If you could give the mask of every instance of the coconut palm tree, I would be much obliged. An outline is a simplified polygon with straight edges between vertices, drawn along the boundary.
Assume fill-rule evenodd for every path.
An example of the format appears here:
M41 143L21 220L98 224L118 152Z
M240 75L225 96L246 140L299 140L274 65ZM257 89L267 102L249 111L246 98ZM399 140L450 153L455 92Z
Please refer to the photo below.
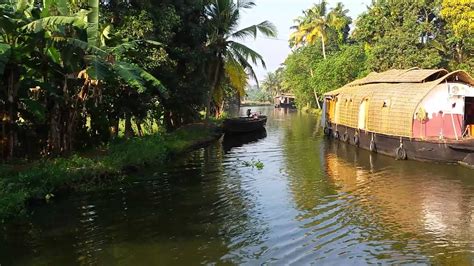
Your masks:
M327 39L329 24L329 20L327 16L327 4L326 0L323 0L320 4L316 4L311 8L307 10L303 11L303 16L298 17L295 21L297 25L294 26L295 32L291 34L290 39L290 46L297 46L307 44L312 45L316 43L318 38L322 39L321 40L323 57L326 58L325 43Z
M329 20L329 24L334 30L337 34L338 38L337 38L340 45L344 43L347 39L350 29L349 25L352 23L352 19L348 16L349 10L344 8L344 5L340 2L338 2L335 8L334 8L329 12L328 16Z
M282 84L283 80L282 76L283 72L283 68L279 67L276 71L272 72L268 72L265 76L261 86L263 90L269 92L273 96L277 95L283 92Z
M237 29L239 22L242 10L249 9L255 6L254 1L244 0L212 0L206 8L205 15L207 19L209 30L207 48L210 52L210 56L208 62L208 71L210 83L210 88L207 99L206 106L206 119L210 114L211 104L215 95L222 95L223 86L226 82L239 91L243 91L244 87L246 83L242 77L250 77L256 80L256 76L252 66L261 63L265 68L265 63L261 55L247 46L237 41L250 37L256 38L258 31L265 36L272 37L276 37L276 30L273 24L267 21L241 29Z
M350 17L347 16L348 10L344 8L343 3L338 3L337 6L328 13L327 10L327 1L324 0L320 3L315 5L310 9L303 11L303 16L301 16L295 20L296 25L292 27L295 30L290 37L290 46L298 46L307 44L310 45L316 44L319 38L321 41L323 58L326 59L326 44L330 33L336 33L338 36L338 41L344 41L349 31L349 25L351 21Z

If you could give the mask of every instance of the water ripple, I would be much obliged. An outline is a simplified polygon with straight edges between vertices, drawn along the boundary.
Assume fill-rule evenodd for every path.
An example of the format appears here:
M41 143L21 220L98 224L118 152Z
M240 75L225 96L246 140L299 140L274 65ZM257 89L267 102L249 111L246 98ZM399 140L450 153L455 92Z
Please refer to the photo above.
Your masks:
M266 137L249 138L244 142L234 143L230 140L173 160L165 168L151 169L133 180L130 185L75 195L36 209L33 215L26 223L7 225L0 239L0 264L42 265L101 264L147 265L152 264L178 265L195 264L292 264L296 265L395 264L470 264L474 255L474 182L471 171L459 167L406 161L401 161L360 150L352 146L323 138L318 130L317 120L311 116L279 110L265 109L269 116ZM264 168L260 170L242 163L256 159L264 164Z

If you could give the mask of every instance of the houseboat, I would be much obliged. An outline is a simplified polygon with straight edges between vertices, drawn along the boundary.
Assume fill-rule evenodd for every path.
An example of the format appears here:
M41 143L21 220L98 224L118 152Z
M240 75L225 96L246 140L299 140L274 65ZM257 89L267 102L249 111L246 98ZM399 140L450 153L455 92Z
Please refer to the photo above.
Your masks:
M391 70L380 73L372 73L364 78L356 80L324 95L323 110L323 117L324 133L337 139L371 151L395 157L400 160L408 159L454 163L459 163L474 167L474 80L464 71L449 72L443 69L433 70L413 68L405 70Z
M275 108L290 108L292 109L296 108L295 103L295 96L292 94L281 94L274 97L274 102Z

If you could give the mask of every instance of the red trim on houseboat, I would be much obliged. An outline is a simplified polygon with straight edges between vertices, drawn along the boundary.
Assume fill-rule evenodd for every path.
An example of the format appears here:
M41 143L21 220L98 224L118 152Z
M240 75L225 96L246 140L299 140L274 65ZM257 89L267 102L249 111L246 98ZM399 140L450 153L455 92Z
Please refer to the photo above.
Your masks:
M423 123L416 119L413 120L413 138L439 137L442 133L445 138L455 139L456 137L461 138L463 129L464 116L460 114L443 114L433 113L432 118L427 121L423 122ZM454 123L454 129L453 126L453 121Z

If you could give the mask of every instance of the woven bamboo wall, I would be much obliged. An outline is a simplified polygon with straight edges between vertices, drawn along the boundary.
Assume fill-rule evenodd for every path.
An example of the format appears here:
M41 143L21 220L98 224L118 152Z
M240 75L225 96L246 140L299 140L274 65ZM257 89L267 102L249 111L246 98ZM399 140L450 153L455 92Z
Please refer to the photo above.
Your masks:
M370 84L362 86L351 87L347 87L337 95L337 100L340 104L336 115L337 119L336 123L354 128L358 127L358 115L361 102L368 97L368 111L367 130L373 132L391 135L408 137L412 136L412 122L414 113L416 108L419 103L435 84L431 83L411 84L393 84L382 83L378 84Z
M413 137L413 121L417 106L429 92L432 89L437 85L446 80L459 80L474 86L474 81L467 73L460 71L453 72L445 75L437 80L429 82L423 82L423 78L427 78L433 75L446 74L446 70L425 70L411 69L409 70L392 70L381 73L371 73L365 78L350 83L343 87L325 94L325 96L336 97L338 106L335 112L335 117L329 117L330 120L336 123L354 128L358 128L358 117L360 104L364 99L368 99L368 116L366 129L372 132L395 136ZM380 81L385 79L391 82L401 81L398 83L381 83Z
M367 128L369 131L383 133L388 135L392 135L408 137L412 137L412 129L413 117L417 106L426 94L430 91L434 84L430 85L426 84L375 84L379 87L372 97L369 101L369 112ZM385 102L386 107L383 107Z

